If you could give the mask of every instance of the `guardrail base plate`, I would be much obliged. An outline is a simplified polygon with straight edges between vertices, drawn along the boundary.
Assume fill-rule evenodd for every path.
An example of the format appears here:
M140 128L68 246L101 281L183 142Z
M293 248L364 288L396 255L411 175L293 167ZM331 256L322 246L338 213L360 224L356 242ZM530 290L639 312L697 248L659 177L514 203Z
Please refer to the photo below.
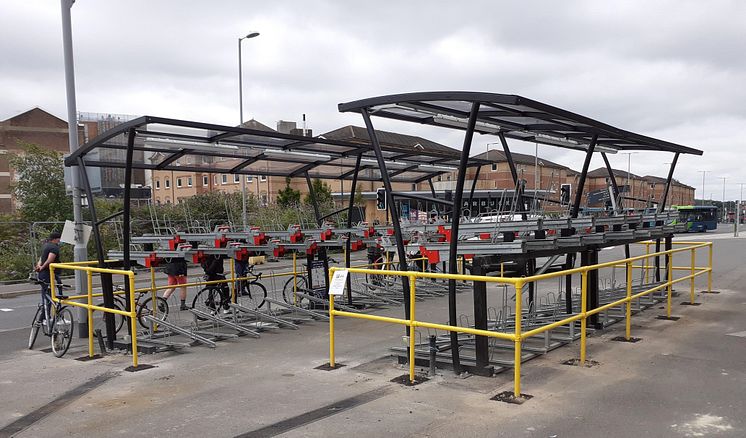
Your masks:
M88 356L88 355L77 358L75 360L84 362L103 358L105 356L103 356L99 354L95 354L92 356Z
M660 315L655 318L661 320L677 321L681 318L680 317L674 316L669 317L664 315Z
M720 291L702 291L699 293L706 294L720 294Z
M340 363L336 363L334 367L331 367L329 363L326 363L321 365L314 368L314 369L318 370L329 371L333 371L346 366L345 364Z
M405 386L415 386L425 382L429 380L429 378L422 375L415 374L415 379L412 383L409 374L405 374L391 379L391 382L401 384Z
M145 370L153 368L156 368L156 366L148 364L138 364L137 368L134 366L130 366L124 369L125 371L130 372L136 372Z
M702 303L694 302L682 302L681 305L692 306L700 306L701 304Z
M621 342L635 343L639 342L642 338L630 337L628 340L626 337L622 336L618 336L611 339L614 341Z
M534 396L527 394L522 394L515 398L513 391L504 391L490 398L490 400L498 401L507 403L512 404L516 404L520 405L524 403Z

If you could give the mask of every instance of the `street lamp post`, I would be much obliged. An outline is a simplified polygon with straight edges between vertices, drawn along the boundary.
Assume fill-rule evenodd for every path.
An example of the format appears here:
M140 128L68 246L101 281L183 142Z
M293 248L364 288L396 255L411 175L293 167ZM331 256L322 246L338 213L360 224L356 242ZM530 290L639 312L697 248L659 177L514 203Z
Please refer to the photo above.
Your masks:
M242 57L241 44L243 40L253 38L259 36L259 32L251 31L246 36L238 38L238 59L239 81L239 96L240 118L240 126L242 126L244 122L243 113L243 98L242 75ZM247 230L246 186L246 177L242 175L241 176L242 212L242 226L244 231Z
M726 183L727 177L720 177L723 181L723 187L722 208L722 219L723 223L726 223L727 210L726 203Z
M706 173L708 173L712 171L704 170L697 171L701 173L702 173L703 177L702 182L702 205L706 205L704 204L705 198L705 177Z
M734 237L738 237L739 231L740 220L740 216L743 200L743 189L744 183L740 183L740 194L739 199L736 206L735 227L734 228Z

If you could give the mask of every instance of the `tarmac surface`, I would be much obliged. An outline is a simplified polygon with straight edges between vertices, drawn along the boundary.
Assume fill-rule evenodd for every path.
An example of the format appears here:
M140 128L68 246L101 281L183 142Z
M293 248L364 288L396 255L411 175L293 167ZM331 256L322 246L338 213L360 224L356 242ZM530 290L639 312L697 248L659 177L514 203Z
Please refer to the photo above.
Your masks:
M656 306L632 317L632 334L642 341L629 343L611 341L625 330L619 323L588 338L589 358L598 364L586 369L561 363L578 356L579 343L567 345L522 365L522 390L534 397L519 406L490 400L496 394L513 389L512 371L492 377L460 377L447 370L412 388L390 382L408 371L391 358L390 347L401 344L402 328L371 321L337 318L337 360L346 366L329 372L314 368L328 362L328 322L303 323L301 329L264 331L259 339L244 337L219 342L215 350L200 345L178 351L141 356L140 361L156 367L134 373L123 371L132 362L129 355L113 354L88 363L74 360L87 352L80 339L61 360L39 350L15 350L0 357L0 436L36 437L51 436L241 436L326 437L330 436L495 437L570 437L593 436L618 437L746 437L746 287L746 240L722 234L678 237L682 240L712 240L714 244L714 288L720 294L702 294L706 276L697 279L697 306L680 306L689 290L686 282L676 286L682 295L674 300L673 314L682 318L678 322L655 319L663 310ZM447 296L418 303L418 319L439 322L446 321ZM459 294L459 309L471 308L470 295ZM374 313L386 316L401 316L401 309L385 309ZM617 248L602 257L618 257ZM704 251L697 264L706 263Z

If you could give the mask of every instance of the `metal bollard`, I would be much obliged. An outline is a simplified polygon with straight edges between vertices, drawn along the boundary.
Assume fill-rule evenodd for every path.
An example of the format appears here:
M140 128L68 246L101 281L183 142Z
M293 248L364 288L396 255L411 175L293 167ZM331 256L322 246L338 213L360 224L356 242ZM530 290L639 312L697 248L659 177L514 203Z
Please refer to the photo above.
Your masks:
M95 333L98 340L101 356L104 356L106 352L106 348L104 342L104 341L101 330L96 328Z
M436 336L432 334L429 338L429 363L430 367L429 372L430 377L435 376L436 372L436 354L438 351L436 343Z

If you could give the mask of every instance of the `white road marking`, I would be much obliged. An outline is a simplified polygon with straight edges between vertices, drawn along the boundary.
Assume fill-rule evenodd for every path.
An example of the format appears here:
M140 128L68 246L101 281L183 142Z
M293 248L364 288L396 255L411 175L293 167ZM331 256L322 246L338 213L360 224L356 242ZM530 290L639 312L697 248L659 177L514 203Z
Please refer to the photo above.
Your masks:
M737 332L726 334L729 336L746 337L746 331L740 331L742 332Z
M11 312L15 309L5 308L0 308L0 311L5 312Z

